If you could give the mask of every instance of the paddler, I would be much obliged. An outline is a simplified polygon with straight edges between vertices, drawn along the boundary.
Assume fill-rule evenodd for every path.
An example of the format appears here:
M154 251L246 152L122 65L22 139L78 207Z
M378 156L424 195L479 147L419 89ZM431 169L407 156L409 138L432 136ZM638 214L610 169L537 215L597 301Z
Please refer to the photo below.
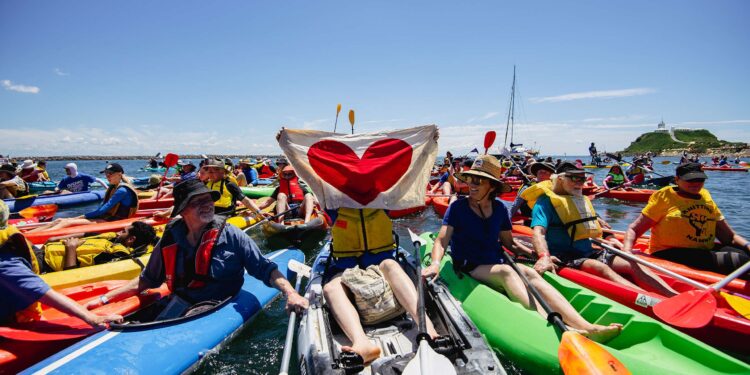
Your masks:
M214 202L221 198L220 193L207 187L198 180L193 179L177 184L174 189L175 208L172 216L182 215L168 225L161 240L155 247L147 265L140 276L135 278L123 287L106 293L85 305L89 309L137 294L147 289L159 287L164 281L172 292L169 302L180 307L175 315L181 316L189 312L192 306L208 300L220 301L237 294L243 285L245 272L262 281L268 286L278 289L285 295L287 312L293 310L300 312L308 307L308 300L298 294L281 272L276 264L265 257L252 239L239 229L227 224L224 216L214 214ZM204 263L198 259L208 259Z
M64 169L67 177L63 177L55 189L56 193L60 192L64 193L69 192L73 193L89 191L90 185L96 182L102 185L102 187L107 188L108 184L104 180L96 178L88 174L78 171L78 168L76 164L71 162L65 165Z
M632 183L630 181L623 171L621 167L618 163L613 164L603 182L605 189L612 189L618 187L623 187L628 186Z
M228 177L222 161L217 159L209 159L205 166L207 169L209 179L206 185L211 190L216 191L220 194L220 198L215 202L216 210L216 215L233 216L236 209L236 202L239 201L254 214L258 215L262 215L261 210L254 201L244 195L238 185Z
M258 183L258 174L257 170L252 166L257 163L254 159L250 160L246 159L241 159L239 162L245 181L245 186L256 186Z
M32 160L28 159L23 162L21 167L21 171L19 175L22 179L28 183L44 181L42 173L36 168L37 166Z
M5 199L10 199L22 196L28 195L29 191L29 187L27 183L16 174L16 168L11 164L3 164L0 168L0 198Z
M519 191L514 201L509 210L509 214L511 218L520 210L522 216L530 217L533 208L538 198L543 195L545 189L550 190L552 186L550 179L555 170L552 164L545 162L537 162L529 165L528 170L531 175L535 176L535 181L528 185L524 185Z
M439 171L439 178L438 182L433 185L427 193L434 194L438 191L445 195L452 195L452 187L454 180L451 169L451 161L449 158L445 158L441 167Z
M81 319L91 326L104 328L107 322L118 322L122 320L121 316L113 314L102 316L90 312L71 299L55 291L38 276L38 264L29 244L15 226L8 225L9 211L7 205L0 200L0 324L4 326L16 322L26 322L41 319L41 309L40 302Z
M750 260L750 243L731 228L704 185L707 176L699 163L684 163L676 168L675 186L667 186L654 193L638 218L628 226L624 243L624 250L631 251L637 239L651 228L651 236L647 253L655 257L686 265L695 268L724 274L728 274ZM750 279L750 275L746 274L740 278Z
M42 160L41 160L36 163L36 168L39 172L40 177L40 181L49 181L51 180L46 169L46 161Z
M566 161L558 168L552 181L553 187L545 190L543 195L538 198L532 212L533 244L538 260L534 266L535 270L541 274L547 271L553 271L557 268L552 259L559 260L564 266L577 269L635 288L640 288L620 274L628 275L640 285L645 284L664 295L671 296L678 293L650 270L636 263L617 256L605 250L594 250L590 238L600 238L602 234L602 227L610 227L599 218L588 198L581 193L587 172Z
M457 200L450 205L443 219L443 223L431 253L432 260L430 266L423 269L422 277L430 278L439 274L439 267L446 248L450 244L456 273L468 275L494 289L506 293L511 300L519 303L529 310L537 310L545 319L547 315L536 300L532 299L519 275L504 260L502 254L503 246L515 252L528 253L532 251L513 240L511 223L507 211L502 203L494 198L496 194L510 191L510 186L500 181L501 167L497 159L490 155L482 155L476 158L470 171L460 173L456 176L471 186L468 198ZM606 341L619 334L622 324L613 323L607 326L590 323L583 318L558 291L531 268L521 267L526 276L534 285L554 310L560 313L564 322L572 328L593 339L600 341Z
M279 186L275 188L269 199L258 205L261 210L276 202L276 212L278 216L278 222L284 222L284 215L279 215L291 209L289 204L296 204L300 206L288 215L296 218L303 212L305 224L311 220L313 211L315 206L315 201L312 192L306 184L300 180L292 166L286 166L281 172L279 180Z
M633 184L642 184L645 180L645 176L646 170L644 167L645 159L636 159L627 172L627 177L631 182Z

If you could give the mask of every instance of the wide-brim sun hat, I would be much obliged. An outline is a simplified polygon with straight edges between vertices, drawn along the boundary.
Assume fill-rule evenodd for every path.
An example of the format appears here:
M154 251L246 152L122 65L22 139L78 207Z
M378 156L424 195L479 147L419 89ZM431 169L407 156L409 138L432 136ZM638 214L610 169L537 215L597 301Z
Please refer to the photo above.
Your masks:
M564 174L579 174L583 175L590 174L594 174L586 171L582 168L580 168L574 164L566 161L561 163L556 169L555 173L559 175Z
M179 183L173 188L174 205L174 209L170 217L176 217L188 204L194 196L206 193L211 194L211 198L215 202L222 196L218 191L209 189L204 183L196 179L191 179Z
M554 167L552 164L544 162L536 162L529 165L528 170L530 174L535 175L541 169L545 169L551 172L551 173L555 173L556 172Z
M26 159L28 160L24 160L24 161L20 168L23 169L28 169L36 167L36 164L32 161L34 160Z
M468 183L467 181L469 176L476 176L486 178L500 185L500 192L505 193L512 191L512 188L507 184L500 180L501 174L500 162L493 155L481 155L475 159L470 170L459 172L454 174L455 177L463 182Z

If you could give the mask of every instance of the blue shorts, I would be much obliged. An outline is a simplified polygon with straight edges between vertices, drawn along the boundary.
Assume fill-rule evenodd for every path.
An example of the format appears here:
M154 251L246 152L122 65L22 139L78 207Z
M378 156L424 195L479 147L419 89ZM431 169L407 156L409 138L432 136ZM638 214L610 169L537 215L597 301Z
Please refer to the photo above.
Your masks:
M390 251L384 251L376 254L366 253L358 257L345 257L337 258L331 257L323 275L322 284L324 285L339 274L350 268L357 266L364 269L372 265L378 265L388 259L395 259L395 250Z

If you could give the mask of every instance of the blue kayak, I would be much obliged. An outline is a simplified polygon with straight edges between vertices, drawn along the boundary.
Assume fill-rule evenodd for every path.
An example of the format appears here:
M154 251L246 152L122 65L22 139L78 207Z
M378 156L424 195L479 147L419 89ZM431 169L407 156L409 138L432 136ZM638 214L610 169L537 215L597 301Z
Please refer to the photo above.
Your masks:
M45 181L43 182L34 182L28 183L29 187L29 191L32 193L35 193L44 191L49 190L53 190L57 187L57 183L53 181Z
M82 373L175 374L194 371L207 355L218 350L229 341L246 325L251 322L258 312L279 295L279 291L268 287L258 280L246 274L244 283L239 294L209 313L188 320L170 324L159 324L145 329L106 330L89 337L48 358L25 370L22 374L77 374ZM295 249L284 249L269 254L268 258L278 264L280 272L290 277L294 274L286 268L290 259L304 262L304 253Z
M32 195L25 198L7 199L3 200L8 206L10 212L17 212L29 207L50 204L56 204L61 208L101 201L105 192L103 189L98 191L93 191L65 194Z

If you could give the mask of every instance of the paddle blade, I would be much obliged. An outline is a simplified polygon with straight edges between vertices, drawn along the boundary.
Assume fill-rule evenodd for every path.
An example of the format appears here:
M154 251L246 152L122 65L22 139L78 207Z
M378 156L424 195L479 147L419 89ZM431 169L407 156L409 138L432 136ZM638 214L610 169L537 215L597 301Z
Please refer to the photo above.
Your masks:
M719 293L726 301L735 311L746 319L750 319L750 300L737 296L732 295L724 292Z
M418 246L421 246L425 244L425 241L416 234L409 228L407 228L410 238L412 243Z
M416 353L404 369L402 375L442 374L449 375L456 374L455 367L448 358L435 352L429 345L426 340L422 340Z
M494 142L496 138L496 132L494 131L488 131L485 136L484 141L485 154L487 154L488 149L491 147Z
M26 208L18 212L20 216L27 219L31 218L40 217L53 217L56 213L59 207L55 204L48 204L46 205L34 206Z
M576 332L567 331L563 333L558 352L558 357L563 373L567 375L578 374L630 374L629 370L616 358L605 349L596 343Z
M291 258L288 263L288 268L293 271L299 276L305 277L309 279L311 275L311 267L305 264Z
M342 106L340 103L337 105L337 109L336 114L338 116L341 110Z
M665 160L661 161L661 164L666 165L666 164L670 164L671 162L668 160Z
M662 320L672 325L684 328L698 328L703 327L710 323L713 318L717 308L717 301L713 294L713 289L707 290L695 290L679 294L679 295L664 300L653 307L654 313Z
M349 121L353 128L355 121L355 117L354 110L350 110L348 115Z
M167 167L172 167L176 165L178 161L179 157L178 155L172 153L168 153L165 157L163 164Z

